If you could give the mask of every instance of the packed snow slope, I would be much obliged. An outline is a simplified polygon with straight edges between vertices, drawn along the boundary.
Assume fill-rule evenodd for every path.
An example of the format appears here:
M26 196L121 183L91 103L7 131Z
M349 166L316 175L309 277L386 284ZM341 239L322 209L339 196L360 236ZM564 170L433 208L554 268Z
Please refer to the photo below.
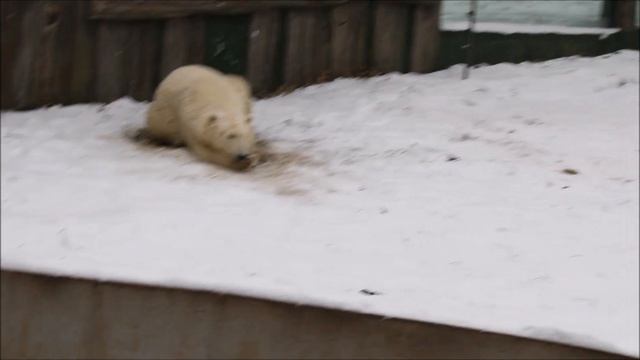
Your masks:
M122 134L142 125L147 104L123 99L107 105L80 105L1 114L2 208L1 268L89 278L218 291L468 327L549 340L638 356L638 249L639 176L638 51L626 51L597 58L565 58L542 63L504 64L473 69L469 80L460 80L461 66L426 75L392 74L369 79L343 79L302 89L290 94L255 102L255 126L267 149L268 161L248 173L233 173L195 160L185 149L163 149L134 143Z

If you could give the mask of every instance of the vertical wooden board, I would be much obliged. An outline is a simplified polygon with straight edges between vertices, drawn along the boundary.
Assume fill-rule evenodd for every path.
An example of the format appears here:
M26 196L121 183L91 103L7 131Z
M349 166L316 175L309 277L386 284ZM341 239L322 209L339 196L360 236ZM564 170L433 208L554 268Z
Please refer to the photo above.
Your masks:
M56 47L56 33L59 27L60 3L42 2L43 22L41 28L36 28L40 36L36 50L34 61L37 75L35 79L36 80L35 89L35 105L38 106L52 104L56 89L56 76L55 72L57 64L55 55Z
M157 21L138 21L131 25L129 46L126 53L126 58L129 65L126 67L128 86L128 94L134 99L140 101L151 100L158 78L160 66L157 60L160 53L162 36L161 29L161 23Z
M295 9L288 12L284 64L284 81L286 86L298 86L317 82L330 71L329 59L330 53L330 37L329 14L326 9L309 9L299 10Z
M616 0L613 4L613 25L626 31L630 31L634 30L635 26L634 22L635 10L637 0Z
M24 109L35 106L36 102L36 90L37 75L35 63L40 39L39 31L42 27L44 20L44 3L35 1L27 4L21 24L20 35L20 43L13 75L12 78L12 91L14 95L16 108L20 109Z
M282 67L283 81L287 86L296 86L305 82L302 79L302 59L304 54L301 54L302 46L307 36L304 31L304 18L292 11L287 11L286 16L285 47Z
M423 5L417 5L414 13L413 30L411 48L410 71L422 73L433 71L435 67L440 43L439 17L440 9L440 2Z
M96 65L97 73L96 73L95 94L98 101L103 102L110 102L119 98L127 94L127 81L125 77L126 72L125 67L130 65L126 63L126 57L125 53L128 46L129 39L129 35L128 31L130 28L126 23L114 21L100 21L98 25L97 38L98 39Z
M205 64L205 48L206 16L193 16L189 18L189 37L188 62L191 64Z
M1 72L1 109L12 109L17 106L14 88L14 79L15 67L18 66L18 56L21 45L21 29L26 9L30 2L28 1L0 1L1 11L1 28L0 32L1 38L1 62L0 66Z
M96 28L95 21L90 20L90 1L77 1L75 14L74 25L73 69L70 75L68 84L70 101L74 103L95 101L95 93L94 93L96 78Z
M26 7L20 30L20 49L17 54L16 64L11 78L13 82L12 87L16 107L22 109L44 106L59 103L67 103L69 99L69 91L68 80L73 69L74 25L74 20L77 3L73 1L38 1L26 3Z
M252 86L253 92L256 96L262 96L274 90L278 84L278 70L277 72L278 51L280 47L281 31L281 12L278 10L267 10L253 13L249 27L249 44L247 60L247 77Z
M162 60L160 68L160 80L167 76L173 70L181 66L189 64L203 64L205 60L205 18L202 16L192 16L194 17L176 18L165 21L161 55Z
M54 76L55 60L53 56L55 49L55 33L57 26L57 20L55 15L58 11L57 6L47 2L41 2L37 8L39 12L37 19L37 23L31 25L32 29L35 33L33 38L36 43L36 47L33 54L32 64L33 68L33 95L29 107L41 106L49 103L50 99L54 91Z
M208 17L206 21L205 38L205 64L213 67L225 73L229 73L241 75L246 75L249 33L249 27L250 17L247 15L226 15L224 16L214 16Z
M189 42L188 43L189 33L189 18L176 18L174 19L170 19L165 22L163 39L162 44L162 57L160 74L162 78L166 77L171 71L183 65L187 65Z
M409 13L410 5L402 3L390 1L380 1L375 4L374 17L372 47L372 66L374 70L384 72L405 71L407 41L409 34Z
M340 76L353 76L366 70L368 66L368 38L370 14L370 3L367 1L354 1L334 8L331 12L331 70L333 75Z
M74 70L74 55L76 27L75 22L80 3L79 1L54 1L47 15L47 26L51 28L50 40L51 44L48 48L47 56L53 57L53 69L51 69L53 80L50 93L46 94L45 103L53 103L68 104L72 103L70 87L70 80Z
M76 3L72 1L40 1L29 4L22 26L21 48L14 78L18 107L23 109L61 103L67 103L69 99L68 79L72 71L73 49L74 15L76 8Z

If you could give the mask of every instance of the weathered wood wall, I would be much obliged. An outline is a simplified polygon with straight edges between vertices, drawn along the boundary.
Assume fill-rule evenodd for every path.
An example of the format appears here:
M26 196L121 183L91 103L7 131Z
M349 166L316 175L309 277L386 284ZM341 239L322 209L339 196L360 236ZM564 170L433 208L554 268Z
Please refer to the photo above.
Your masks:
M400 71L428 72L434 68L439 37L438 22L440 2L431 0L415 1L350 0L278 1L243 0L239 1L148 1L142 2L97 0L85 1L8 1L2 0L2 109L25 109L54 104L69 104L83 102L109 102L123 96L130 96L137 100L150 100L157 83L172 70L184 64L203 63L226 71L244 75L251 81L256 96L264 96L282 87L291 88L340 76L351 76L370 73Z
M608 27L616 27L628 31L633 31L635 27L636 7L639 0L604 0L604 4L603 8L602 17L605 21Z
M28 109L47 105L112 101L123 96L130 96L137 100L150 100L157 83L172 70L181 65L199 63L246 76L250 81L256 96L261 97L278 91L342 76L354 76L390 72L428 72L466 61L464 54L465 31L439 32L440 0L157 0L135 1L113 0L25 0L13 1L1 0L1 109ZM607 1L607 13L613 26L628 30L600 39L595 35L519 34L477 33L474 61L480 63L535 61L570 55L593 56L625 48L638 49L638 28L632 26L635 0Z
M4 359L395 359L633 359L621 355L504 334L439 324L396 319L332 309L217 293L77 279L8 271L4 268L0 274L0 307L3 317L0 330L0 356Z

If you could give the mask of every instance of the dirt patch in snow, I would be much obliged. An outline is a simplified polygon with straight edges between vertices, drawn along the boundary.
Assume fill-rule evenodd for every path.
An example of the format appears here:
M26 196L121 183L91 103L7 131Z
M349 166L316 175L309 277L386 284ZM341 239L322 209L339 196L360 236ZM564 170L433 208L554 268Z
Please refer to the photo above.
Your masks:
M258 151L260 155L260 159L258 164L255 168L251 170L251 175L261 181L274 185L276 194L286 196L303 196L309 194L310 189L302 186L307 186L316 187L323 182L316 176L310 176L308 172L298 171L304 168L312 167L322 169L326 164L311 155L312 149L305 147L298 148L291 150L278 150L270 141L262 139L257 142Z

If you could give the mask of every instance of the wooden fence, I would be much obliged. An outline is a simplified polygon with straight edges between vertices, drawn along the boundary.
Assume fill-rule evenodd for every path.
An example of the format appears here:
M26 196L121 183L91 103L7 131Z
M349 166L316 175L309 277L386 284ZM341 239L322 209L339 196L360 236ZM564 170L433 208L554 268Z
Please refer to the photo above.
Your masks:
M2 5L2 109L26 109L45 105L90 102L108 102L127 95L137 100L150 100L157 83L173 69L183 64L204 63L227 72L245 75L250 81L257 96L265 95L283 87L294 87L340 76L351 76L368 73L399 71L427 72L434 69L439 38L438 25L440 2L431 0L415 1L346 0L268 1L251 0L228 1L141 1L101 0L79 1L3 1Z

